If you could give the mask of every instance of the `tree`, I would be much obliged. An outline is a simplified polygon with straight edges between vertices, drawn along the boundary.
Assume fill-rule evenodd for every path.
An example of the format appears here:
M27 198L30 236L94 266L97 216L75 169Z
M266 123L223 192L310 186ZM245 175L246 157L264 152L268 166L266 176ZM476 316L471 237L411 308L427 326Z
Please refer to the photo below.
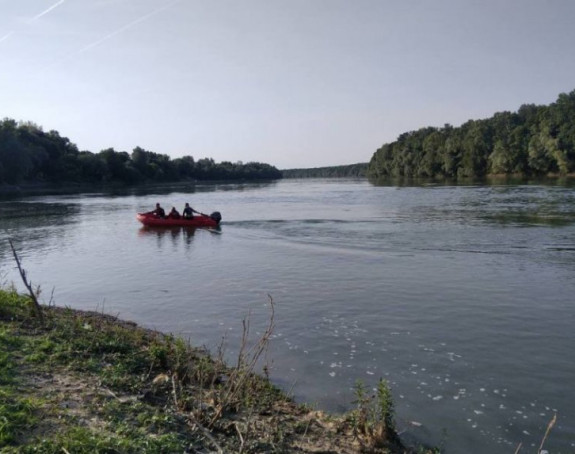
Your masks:
M575 92L559 95L556 102L546 106L522 105L517 112L500 112L485 120L470 120L457 128L446 124L441 130L426 128L401 134L396 141L384 145L375 152L368 166L367 176L378 178L385 176L428 177L482 177L488 174L543 174L551 172L567 173L575 171Z
M192 156L186 156L172 160L167 154L160 154L137 147L130 154L109 148L94 154L88 151L79 151L76 145L53 129L47 133L39 126L31 122L17 122L12 119L5 119L0 122L0 184L17 184L24 181L61 183L70 182L104 183L109 182L132 184L144 181L154 181L173 182L192 179L277 179L282 177L281 172L275 167L261 163L233 163L226 161L218 164L212 158L204 158L196 163Z

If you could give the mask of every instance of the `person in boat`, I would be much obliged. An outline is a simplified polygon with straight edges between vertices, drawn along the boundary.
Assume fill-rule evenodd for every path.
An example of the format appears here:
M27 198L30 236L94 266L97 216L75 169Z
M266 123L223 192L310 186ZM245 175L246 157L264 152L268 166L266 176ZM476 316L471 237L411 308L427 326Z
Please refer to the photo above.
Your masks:
M182 213L184 218L187 219L192 219L193 217L193 213L202 214L189 206L189 203L186 203Z
M172 208L170 212L167 217L170 219L180 219L181 215L180 214L176 209L177 208L173 207Z
M156 208L148 214L152 214L159 218L165 218L165 210L161 207L159 203L156 203Z

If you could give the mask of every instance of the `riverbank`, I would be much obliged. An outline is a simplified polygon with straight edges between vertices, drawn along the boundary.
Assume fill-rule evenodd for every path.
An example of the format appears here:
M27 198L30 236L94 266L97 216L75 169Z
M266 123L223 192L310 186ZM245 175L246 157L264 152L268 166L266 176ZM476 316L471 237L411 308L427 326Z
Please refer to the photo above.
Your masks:
M0 393L3 402L0 406L0 448L2 452L78 453L83 452L240 452L247 453L276 452L305 452L342 453L365 452L392 453L432 452L420 449L414 450L403 446L393 428L393 406L387 385L381 381L377 400L358 392L357 408L346 415L329 415L295 403L265 378L253 372L273 326L273 311L268 331L252 344L246 338L235 367L227 367L220 357L211 357L206 351L189 345L179 338L149 330L105 314L47 306L41 306L42 319L32 313L30 299L8 289L0 291Z

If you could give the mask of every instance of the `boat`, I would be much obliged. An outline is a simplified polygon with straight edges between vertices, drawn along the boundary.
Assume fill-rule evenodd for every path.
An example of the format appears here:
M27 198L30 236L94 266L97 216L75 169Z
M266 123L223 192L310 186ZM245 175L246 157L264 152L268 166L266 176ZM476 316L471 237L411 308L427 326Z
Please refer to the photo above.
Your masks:
M152 213L137 213L137 220L145 226L154 227L208 227L213 228L218 227L222 218L220 212L214 212L209 215L203 214L197 215L190 219L182 217L178 218L173 218L167 217L161 218Z

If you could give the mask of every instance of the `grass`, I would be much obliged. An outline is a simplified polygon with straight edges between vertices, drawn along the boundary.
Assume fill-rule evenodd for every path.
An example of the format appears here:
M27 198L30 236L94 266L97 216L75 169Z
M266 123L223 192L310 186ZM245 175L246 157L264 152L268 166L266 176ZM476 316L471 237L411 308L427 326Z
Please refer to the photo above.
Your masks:
M17 350L22 343L18 337L14 335L8 330L0 326L0 448L15 441L21 431L33 426L36 422L35 418L36 402L31 398L19 395L17 391L18 378L16 374L17 365L13 352ZM14 305L16 299L12 296L6 303Z
M401 445L393 426L393 404L388 384L382 381L375 396L368 398L362 391L358 397L358 407L348 417L329 416L303 405L297 405L263 376L255 374L274 327L273 302L270 297L271 314L268 327L258 339L250 341L249 317L243 321L244 333L235 367L226 366L221 356L211 357L205 350L194 348L180 338L148 330L104 314L41 306L42 318L38 318L28 296L19 295L12 289L0 289L0 453L146 453L199 452L253 453L266 452L375 452L379 453L416 452Z
M182 402L190 402L194 387L185 389L183 385L191 382L195 362L210 366L212 376L221 373L202 351L189 348L179 339L144 330L101 314L81 313L67 309L45 308L43 326L29 316L29 299L9 290L0 292L0 394L0 451L5 452L61 452L65 449L71 452L186 452L190 447L202 443L197 433L191 429L185 418L177 416L179 409L170 403L171 394L164 386L154 385L153 379L161 373L176 378ZM43 395L37 392L38 381L43 383ZM76 412L67 411L72 402Z

